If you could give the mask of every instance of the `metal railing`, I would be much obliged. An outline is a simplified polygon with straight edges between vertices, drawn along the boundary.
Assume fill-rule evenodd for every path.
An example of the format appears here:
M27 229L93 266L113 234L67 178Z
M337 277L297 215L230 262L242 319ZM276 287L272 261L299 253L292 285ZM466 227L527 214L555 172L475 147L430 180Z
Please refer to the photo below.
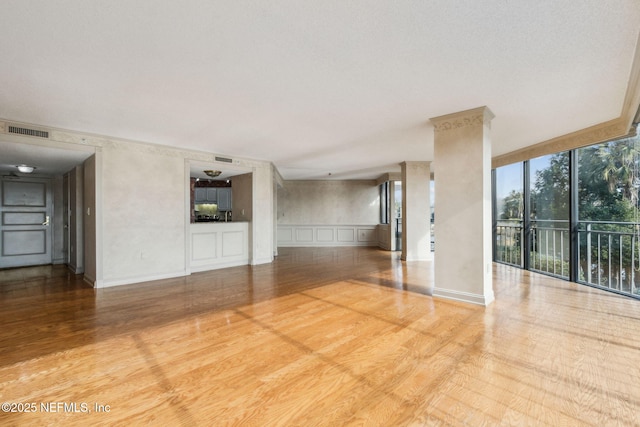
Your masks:
M497 224L494 238L496 243L496 261L514 266L523 267L521 244L523 240L523 227L522 220L512 219L506 220L499 220Z
M567 279L569 278L569 263L570 259L569 252L570 246L569 225L569 221L553 220L531 220L530 270L543 272Z
M626 222L580 221L578 227L580 274L579 282L612 290L625 294L636 296L640 295L639 281L640 261L640 224L636 223Z
M630 296L640 297L640 223L596 221L579 221L577 229L578 282L610 290ZM570 273L570 233L568 221L545 220L532 220L529 241L529 269L567 279ZM522 249L525 238L525 232L522 220L498 220L494 237L496 244L495 261L524 268L524 253Z

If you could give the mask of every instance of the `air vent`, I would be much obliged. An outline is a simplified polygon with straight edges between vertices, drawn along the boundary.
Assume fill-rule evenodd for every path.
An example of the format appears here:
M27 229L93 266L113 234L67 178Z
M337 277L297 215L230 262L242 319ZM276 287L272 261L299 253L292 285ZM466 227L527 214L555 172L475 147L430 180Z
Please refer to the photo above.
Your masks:
M49 132L33 129L24 128L10 125L8 128L8 133L30 136L42 138L49 138Z
M216 156L215 159L216 161L228 163L233 163L233 160L229 158L219 157Z

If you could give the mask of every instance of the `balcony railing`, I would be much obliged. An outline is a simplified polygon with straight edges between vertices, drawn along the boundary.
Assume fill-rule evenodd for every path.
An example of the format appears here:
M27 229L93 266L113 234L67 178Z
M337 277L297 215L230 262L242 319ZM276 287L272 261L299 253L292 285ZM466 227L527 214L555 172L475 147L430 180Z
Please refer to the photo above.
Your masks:
M523 263L521 247L521 243L523 240L523 228L521 220L513 219L507 220L499 220L496 229L494 238L496 239L496 261L507 264L519 267L523 267Z
M578 282L583 283L636 297L640 297L640 223L591 221L579 221L577 229L578 252ZM570 233L568 221L540 220L532 220L530 234L529 269L567 279L570 273ZM520 267L524 266L524 254L522 250L522 243L525 239L525 231L521 220L499 220L495 231L496 247L495 261Z
M617 291L624 294L639 296L640 290L638 285L640 266L640 223L622 222L580 221L578 225L580 272L580 281L592 285Z
M569 222L556 220L531 220L531 227L530 269L567 279L569 278L569 262L570 258L569 253Z

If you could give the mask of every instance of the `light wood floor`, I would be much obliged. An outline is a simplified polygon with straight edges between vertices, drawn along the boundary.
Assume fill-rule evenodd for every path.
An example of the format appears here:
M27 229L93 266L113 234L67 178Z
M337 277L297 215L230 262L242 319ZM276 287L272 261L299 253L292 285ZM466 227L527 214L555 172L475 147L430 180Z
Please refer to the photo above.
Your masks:
M640 425L640 302L586 287L499 265L494 265L495 302L487 308L429 297L433 274L431 262L402 263L396 254L367 248L282 249L274 264L200 273L184 278L97 290L87 287L63 267L46 267L0 271L0 402L36 405L36 413L0 413L0 425L237 425L241 426L444 425L567 425ZM96 404L110 407L108 412L96 412ZM43 412L43 405L61 412Z

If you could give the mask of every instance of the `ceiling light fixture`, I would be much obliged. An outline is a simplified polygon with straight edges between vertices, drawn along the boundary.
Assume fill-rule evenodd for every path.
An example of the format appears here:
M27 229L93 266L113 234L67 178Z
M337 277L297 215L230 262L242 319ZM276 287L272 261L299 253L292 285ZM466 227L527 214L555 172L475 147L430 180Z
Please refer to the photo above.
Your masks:
M210 177L214 178L220 175L222 172L218 170L205 170L204 173Z
M34 171L35 167L26 165L25 164L21 164L16 166L21 173L31 173Z

